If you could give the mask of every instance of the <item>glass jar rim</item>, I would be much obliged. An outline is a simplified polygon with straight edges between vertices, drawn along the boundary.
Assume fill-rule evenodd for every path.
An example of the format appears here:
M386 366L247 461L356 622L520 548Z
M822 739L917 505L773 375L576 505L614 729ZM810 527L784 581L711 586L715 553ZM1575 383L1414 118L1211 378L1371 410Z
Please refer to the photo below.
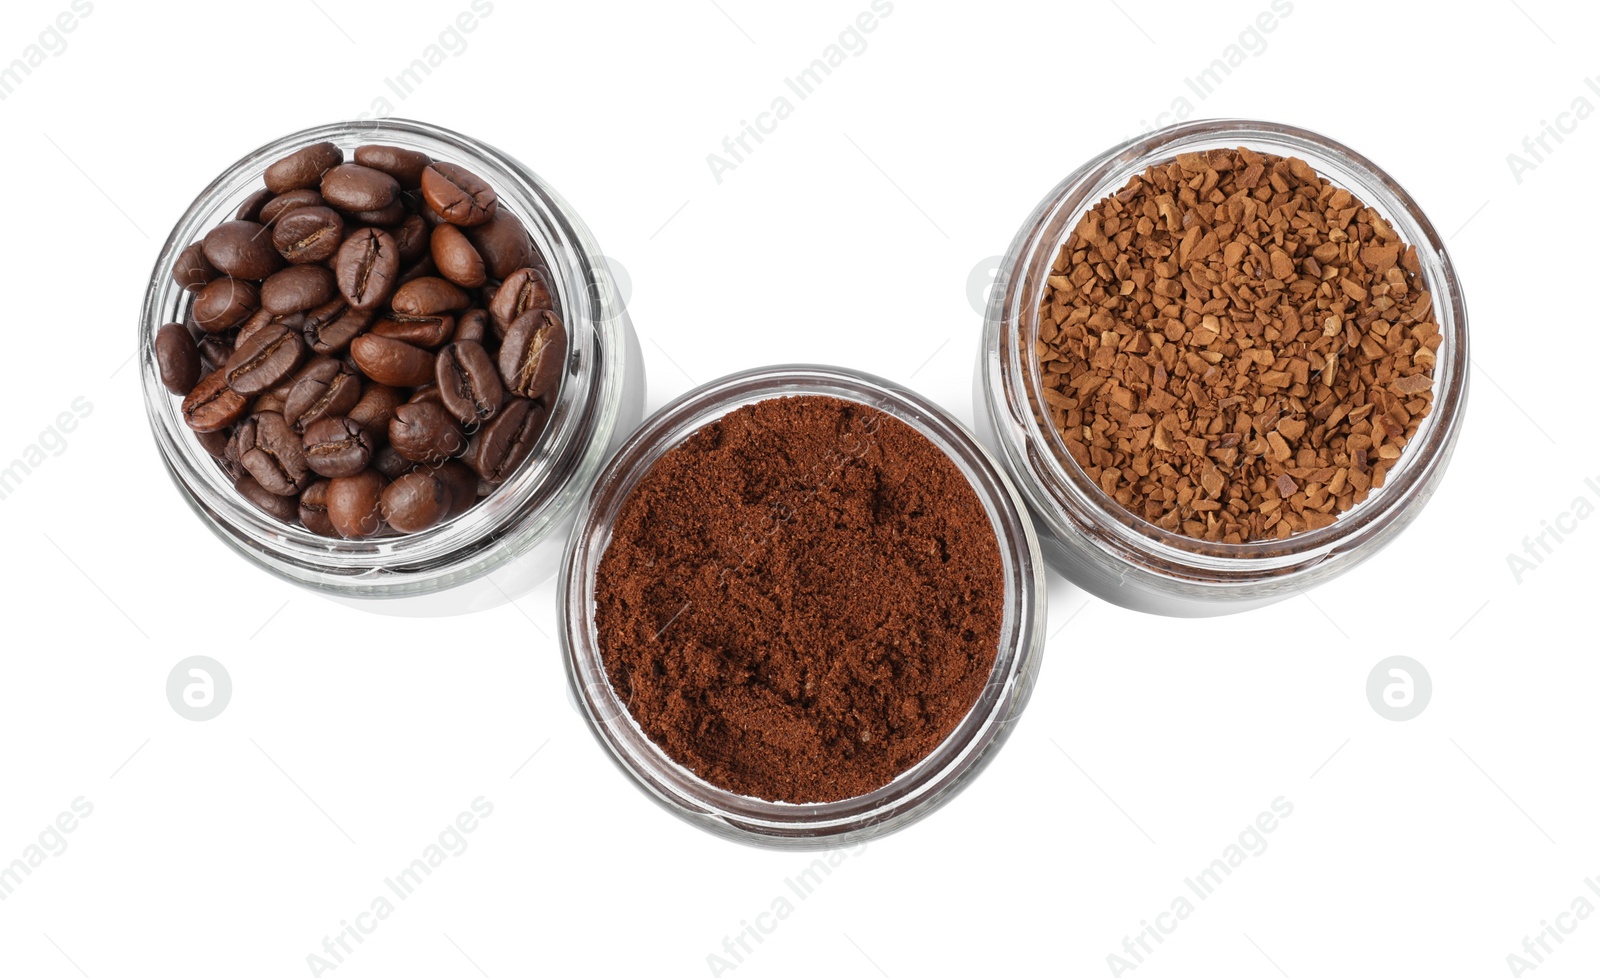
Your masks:
M1332 555L1382 535L1432 483L1458 433L1467 394L1469 355L1464 294L1442 239L1418 204L1400 184L1365 156L1321 134L1290 125L1246 119L1211 119L1182 122L1124 141L1083 164L1052 189L1023 224L1002 262L986 313L982 381L989 409L1011 423L997 426L1002 457L1035 511L1058 536L1072 535L1170 576L1248 580L1307 569ZM1049 266L1084 212L1148 167L1175 160L1178 153L1239 146L1305 159L1318 173L1382 214L1417 251L1442 338L1434 375L1435 404L1380 487L1329 526L1274 540L1234 544L1205 542L1158 527L1124 507L1090 480L1068 453L1060 433L1040 421L1034 406L1042 401L1037 365L1021 353L1030 328L1036 336L1039 302Z
M646 419L605 467L575 525L560 578L560 636L570 689L597 739L611 757L646 793L675 814L714 833L756 845L781 848L819 848L848 844L894 831L926 815L960 790L993 756L1028 700L1043 643L1045 618L1043 564L1031 519L1005 472L972 435L941 408L900 384L847 368L792 363L734 372L689 391ZM670 757L645 734L609 682L594 625L595 572L609 544L611 523L640 480L663 454L708 424L745 405L787 396L829 396L879 409L927 437L960 468L989 515L1001 554L1006 593L1001 641L987 684L961 722L931 753L889 783L863 795L837 801L801 804L771 801L733 792L707 782Z
M311 127L270 141L227 167L195 198L175 225L158 256L141 308L139 349L147 415L165 467L189 504L224 541L273 573L304 586L352 597L394 597L426 594L452 587L495 570L562 525L580 501L588 481L597 473L617 421L623 340L617 334L628 322L594 239L570 206L550 186L512 155L468 136L429 123L390 118L378 125L345 121ZM257 187L266 165L306 145L331 140L346 150L376 138L459 162L488 180L504 205L523 221L545 263L571 342L566 373L536 453L510 478L464 513L419 533L355 540L335 540L271 517L242 497L184 424L177 399L162 385L154 354L154 334L166 322L181 322L193 296L175 283L170 274L180 252L217 223L229 219L237 202Z

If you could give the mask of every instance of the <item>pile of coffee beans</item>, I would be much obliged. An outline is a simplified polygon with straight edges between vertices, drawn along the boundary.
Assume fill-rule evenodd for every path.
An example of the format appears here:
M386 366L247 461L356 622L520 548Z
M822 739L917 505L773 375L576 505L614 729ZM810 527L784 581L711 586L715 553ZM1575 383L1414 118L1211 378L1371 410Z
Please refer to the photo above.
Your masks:
M305 147L267 167L263 187L244 202L235 215L183 250L172 269L175 282L195 293L187 322L163 325L155 341L155 356L164 386L183 399L182 415L203 446L232 478L239 493L268 514L325 535L346 538L417 532L464 511L509 477L533 452L559 389L569 346L543 259L521 221L499 205L496 191L471 171L413 150L385 145L357 146L350 163L336 144L325 142Z

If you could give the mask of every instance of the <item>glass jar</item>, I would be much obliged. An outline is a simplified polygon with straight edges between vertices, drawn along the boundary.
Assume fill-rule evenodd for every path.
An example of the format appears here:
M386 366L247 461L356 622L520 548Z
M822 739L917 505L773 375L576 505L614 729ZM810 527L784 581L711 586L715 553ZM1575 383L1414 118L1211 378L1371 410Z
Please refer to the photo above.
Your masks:
M1380 550L1417 516L1441 480L1460 430L1468 388L1467 318L1462 290L1440 236L1409 194L1370 160L1323 136L1290 126L1247 120L1205 120L1174 125L1122 143L1086 163L1053 189L1023 224L1001 264L988 304L973 393L980 437L1003 460L1038 523L1043 554L1054 569L1092 594L1131 609L1176 616L1210 616L1240 611L1278 601L1342 574ZM1086 211L1150 166L1169 163L1182 153L1243 146L1257 152L1303 158L1323 177L1381 213L1407 243L1415 246L1443 339L1434 374L1434 405L1379 489L1327 527L1278 540L1235 544L1207 543L1161 529L1122 507L1088 478L1071 457L1042 404L1040 370L1033 356L1046 277L1062 245Z
M224 542L256 564L288 581L335 596L361 598L430 595L452 589L448 598L387 604L381 609L409 615L465 612L497 604L554 575L576 507L611 451L637 425L643 414L645 387L642 355L626 309L618 296L597 243L574 210L534 173L510 155L469 137L421 122L387 119L379 125L343 122L312 128L273 141L233 164L206 188L182 216L161 251L146 293L140 322L139 351L147 413L162 460L185 500ZM184 322L194 295L173 282L172 267L180 251L232 214L258 188L267 165L303 147L326 140L341 146L348 161L355 146L376 142L422 151L435 159L459 163L485 179L496 191L501 205L522 220L544 260L571 342L564 378L537 449L515 474L463 514L418 533L361 540L336 540L268 516L236 492L229 477L199 443L180 415L181 400L162 386L154 354L154 337L163 323ZM514 573L492 582L485 577L523 556Z
M1035 534L1019 496L991 456L943 410L909 390L884 379L846 369L803 365L766 367L730 375L685 394L651 417L619 451L598 481L570 542L561 578L561 638L572 692L598 740L617 764L667 810L710 832L751 844L779 848L825 848L859 842L902 828L951 799L993 757L1027 702L1035 678L1045 627L1043 568ZM837 802L800 804L768 801L719 789L672 759L643 732L609 682L596 636L594 595L598 565L609 544L613 524L636 485L665 453L706 425L743 406L775 397L818 394L873 407L909 425L943 451L968 479L993 524L1003 565L1005 607L998 653L984 691L956 729L925 758L880 789Z

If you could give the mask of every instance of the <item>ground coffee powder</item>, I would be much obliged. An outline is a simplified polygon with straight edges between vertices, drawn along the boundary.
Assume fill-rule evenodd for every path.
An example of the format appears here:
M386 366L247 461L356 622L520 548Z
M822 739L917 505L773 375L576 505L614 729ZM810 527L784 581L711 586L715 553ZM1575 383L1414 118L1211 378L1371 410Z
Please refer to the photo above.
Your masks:
M1004 583L996 533L969 481L942 451L906 424L875 409L821 395L771 399L741 408L700 430L660 459L624 504L597 572L596 615L599 644L610 682L647 735L674 759L716 786L758 798L797 803L840 800L879 788L929 754L966 715L985 686L996 657L1003 613Z
M1054 262L1041 305L1038 357L1045 405L1070 454L1096 484L1125 508L1164 529L1224 544L1282 538L1329 525L1381 485L1432 407L1435 354L1442 340L1416 252L1380 213L1319 175L1307 162L1240 149L1181 154L1169 164L1151 167L1084 215Z

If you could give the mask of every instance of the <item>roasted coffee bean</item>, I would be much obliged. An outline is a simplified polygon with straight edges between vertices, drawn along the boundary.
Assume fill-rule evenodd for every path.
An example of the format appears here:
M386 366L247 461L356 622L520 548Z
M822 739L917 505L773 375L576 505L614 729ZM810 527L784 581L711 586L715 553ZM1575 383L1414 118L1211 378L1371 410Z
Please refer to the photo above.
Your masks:
M442 277L462 287L475 288L487 283L487 274L484 260L464 233L453 224L441 224L433 229L431 240L431 253Z
M374 310L354 310L341 296L307 313L303 334L313 351L322 354L332 354L344 351L354 338L366 330L374 318Z
M254 398L251 407L251 413L270 411L283 414L286 406L288 394L291 392L296 375L291 374L278 384Z
M479 499L478 490L481 481L476 473L459 461L452 460L442 463L431 470L445 484L451 493L451 505L447 518L458 515L470 508Z
M339 294L333 272L321 265L293 265L270 276L262 282L259 292L262 309L276 316L286 316L322 306Z
M218 333L240 324L260 307L259 291L254 283L230 277L221 277L213 280L200 289L192 304L191 310L197 325L206 332Z
M326 507L329 520L336 533L347 540L369 537L379 532L383 525L381 513L381 495L389 480L371 468L355 475L332 479L326 492Z
M318 186L325 172L343 161L343 153L333 142L322 142L305 147L275 162L266 169L263 179L267 188L278 194L298 189Z
M354 211L348 212L351 221L358 225L368 225L384 227L399 225L408 214L401 201L397 200L381 209L366 211Z
M489 309L497 328L498 335L503 336L513 322L529 310L554 309L553 300L544 276L538 269L526 267L517 270L507 277L495 293Z
M406 189L402 190L401 198L410 213L420 216L424 221L427 229L431 234L431 228L443 222L432 210L426 201L419 187L415 189Z
M369 431L375 443L386 442L389 424L396 409L405 399L399 391L387 385L372 383L366 386L356 404L349 409L346 416L360 424Z
M418 404L423 403L430 403L442 407L443 403L438 385L434 382L426 385L416 388L406 403Z
M306 319L303 313L298 312L276 315L264 308L259 308L234 330L234 344L235 349L262 328L269 325L280 325L293 330L302 330Z
M205 334L200 337L198 345L204 374L219 370L233 353L234 343L230 333L224 332L217 334Z
M467 441L457 422L443 407L431 402L402 404L398 407L389 428L389 442L402 456L417 462L439 462L459 455L467 448Z
M324 202L319 193L311 189L300 189L276 196L263 207L258 222L274 228L281 218L296 209L323 206Z
M494 190L478 176L456 164L445 162L434 162L423 170L420 185L423 196L434 213L447 222L461 226L474 226L483 224L492 218L497 208L497 196Z
M409 267L402 270L396 281L397 288L417 279L427 277L437 277L437 269L430 255L425 254Z
M375 336L369 333L357 337L350 346L351 355L358 368L371 379L379 383L399 387L411 387L429 382L434 377L434 354L398 340Z
M342 416L355 407L361 396L361 379L341 361L324 356L315 358L296 374L285 395L282 413L296 431L305 432L313 424L326 418Z
M237 348L224 367L227 382L237 393L248 396L265 391L289 377L304 358L306 348L301 334L280 324L270 324L253 334Z
M537 256L530 237L520 219L505 209L497 209L492 219L486 223L465 229L465 234L484 261L489 278L505 279L518 269L537 264Z
M240 480L248 478L254 481L238 462L230 457L225 456L216 459L217 464L226 479L236 487ZM256 490L265 495L273 495L260 488L256 483Z
M198 347L188 329L180 323L170 323L160 327L154 345L155 357L162 382L167 389L176 395L187 396L201 378L201 359Z
M292 430L281 414L273 412L257 412L241 423L235 434L232 452L241 464L266 491L281 495L295 495L312 482L301 436Z
M429 255L430 243L430 230L425 220L419 214L410 214L391 232L397 243L401 266L408 268L425 255Z
M307 464L316 474L329 478L343 477L355 475L367 467L372 455L373 447L371 438L362 425L345 417L326 417L306 427L304 438L304 451Z
M508 391L524 397L534 398L558 390L565 365L568 346L566 331L559 316L550 310L536 310L525 313L514 322L505 337L499 353L498 363Z
M435 348L447 342L453 337L455 326L454 317L448 315L436 316L410 316L398 315L380 320L372 326L371 335L400 340L420 347Z
M455 341L469 340L480 343L485 343L490 333L489 316L485 309L475 308L467 311L458 318L455 335Z
M239 325L235 333L233 347L236 349L262 328L273 324L276 318L273 314L264 309L257 309L243 323Z
M544 428L547 417L545 409L536 401L515 397L507 400L498 415L474 436L464 460L482 479L491 484L498 484L515 471L531 454Z
M208 454L215 458L221 459L226 457L226 452L232 436L232 430L226 428L213 431L195 433L196 440Z
M263 225L252 221L235 220L223 223L209 231L203 239L203 250L208 261L222 273L240 279L257 280L264 279L283 266L284 259L273 246L271 231Z
M327 203L346 212L376 211L388 207L399 195L400 187L393 177L383 171L352 163L335 166L324 173L320 185L320 193Z
M298 515L301 523L309 530L323 536L334 537L338 536L328 515L327 506L327 494L330 483L326 480L318 480L309 485L300 495L298 503Z
M344 221L337 211L324 206L307 206L296 208L282 215L272 231L273 245L285 259L294 264L307 264L327 261L338 251L344 231Z
M184 248L175 259L172 276L177 284L188 291L197 292L207 283L219 277L222 273L205 258L203 241L196 241Z
M467 308L471 303L471 296L461 288L443 278L430 276L413 279L397 289L389 303L396 313L409 316L432 316Z
M436 378L443 406L464 425L479 424L494 416L503 403L505 392L496 364L479 342L459 339L441 350L436 359Z
M270 190L262 187L252 194L240 205L235 214L235 219L241 221L259 221L263 206L276 195Z
M391 445L385 444L375 451L371 464L372 468L391 480L402 475L416 467L415 463L401 455Z
M275 494L266 489L253 477L247 473L241 473L235 483L235 490L244 498L269 515L283 522L292 522L299 514L299 508L295 497Z
M385 488L381 497L381 512L385 521L396 530L407 533L428 529L448 516L452 503L451 489L443 480L426 468L401 475Z
M334 266L340 291L348 303L355 309L373 309L385 302L392 292L399 269L398 249L393 237L379 228L363 228L350 235L340 247L334 260Z
M373 144L356 147L353 156L356 163L387 173L404 189L414 189L419 186L423 169L432 162L429 156L421 152L394 146Z

